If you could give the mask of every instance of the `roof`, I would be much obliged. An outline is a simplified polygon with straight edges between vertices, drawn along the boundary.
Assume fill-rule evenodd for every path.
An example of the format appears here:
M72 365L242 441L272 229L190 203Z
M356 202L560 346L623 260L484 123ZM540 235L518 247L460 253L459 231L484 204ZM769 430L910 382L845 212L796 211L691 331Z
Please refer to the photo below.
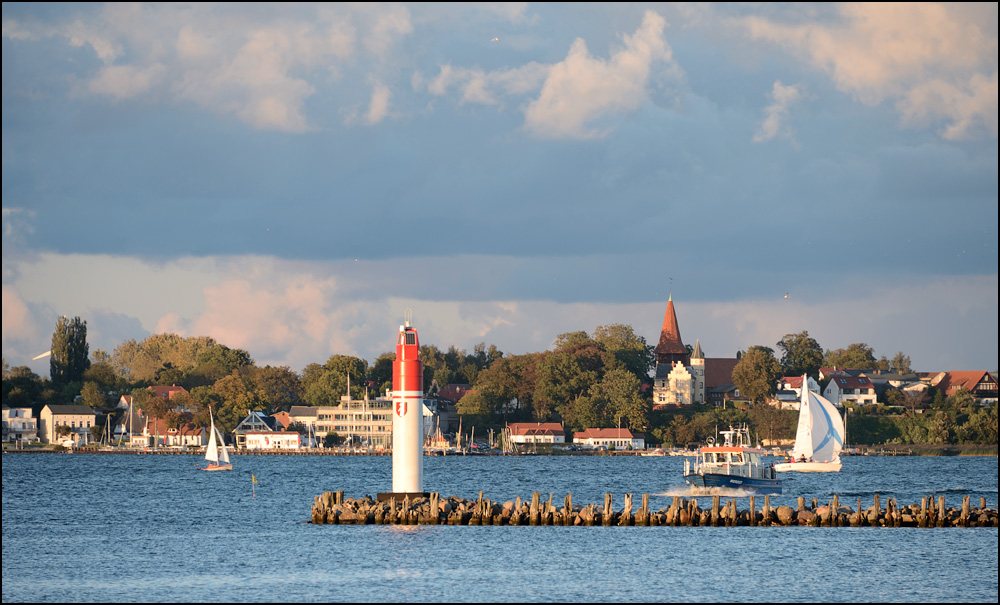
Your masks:
M659 357L670 355L682 355L686 356L690 353L683 344L680 334L674 306L671 295L668 301L660 334L659 341L653 352Z
M564 430L561 424L556 422L551 422L547 423L508 423L512 435L565 435Z
M733 383L732 376L734 368L740 360L735 358L705 358L705 389L711 389Z
M574 439L639 439L643 439L644 435L626 428L589 428L578 432L574 433Z
M93 409L85 405L46 405L45 408L48 408L51 414L56 415L96 415Z
M868 378L863 376L853 376L845 374L839 374L831 377L830 384L835 384L839 389L848 388L859 388L864 389L873 388L874 386Z
M473 390L471 385L462 383L463 384L447 384L438 391L438 397L452 402L457 403L464 395Z
M318 409L312 406L292 405L288 413L292 417L317 417L318 413Z
M281 411L271 415L282 428L287 429L291 425L293 421L288 412Z
M149 390L153 392L156 396L172 399L176 395L182 393L187 393L187 391L184 387L173 385L168 386L150 386Z
M970 392L974 392L979 384L983 380L984 376L989 376L988 382L996 382L988 371L949 371L944 373L944 377L936 385L939 390L943 391L946 395L950 395L959 389L963 388Z

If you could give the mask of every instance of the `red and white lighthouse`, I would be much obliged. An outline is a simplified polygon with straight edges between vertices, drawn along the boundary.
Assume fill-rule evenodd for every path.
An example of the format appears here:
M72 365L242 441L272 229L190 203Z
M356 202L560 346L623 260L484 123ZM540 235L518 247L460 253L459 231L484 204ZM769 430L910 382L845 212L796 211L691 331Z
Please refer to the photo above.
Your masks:
M422 427L423 405L423 394L422 363L419 358L419 343L416 329L411 327L409 315L399 330L396 349L396 358L393 364L393 399L392 491L397 494L411 494L422 493L423 432Z

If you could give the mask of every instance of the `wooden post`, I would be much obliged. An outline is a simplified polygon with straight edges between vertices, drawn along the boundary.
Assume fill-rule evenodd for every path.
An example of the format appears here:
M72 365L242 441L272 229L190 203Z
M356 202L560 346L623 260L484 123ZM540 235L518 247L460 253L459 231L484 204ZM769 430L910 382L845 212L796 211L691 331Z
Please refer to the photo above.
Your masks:
M711 526L718 526L720 515L720 496L717 495L713 496L713 500L711 516Z
M763 525L770 525L771 506L770 505L769 495L765 495L764 507L763 512Z
M529 513L529 525L535 526L539 524L539 506L540 492L533 492Z
M612 494L608 492L605 496L605 500L604 511L602 517L602 524L605 526L611 526L613 523L613 518L614 516L612 506Z
M945 498L942 494L939 497L938 515L937 526L940 527L944 527L946 523L946 515Z

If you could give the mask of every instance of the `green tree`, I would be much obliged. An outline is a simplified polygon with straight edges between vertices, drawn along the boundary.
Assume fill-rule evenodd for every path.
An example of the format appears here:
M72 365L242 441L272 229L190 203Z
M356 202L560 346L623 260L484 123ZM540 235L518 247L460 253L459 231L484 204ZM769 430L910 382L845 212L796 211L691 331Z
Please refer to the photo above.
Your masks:
M83 385L81 392L82 400L85 405L92 408L102 408L107 406L107 399L104 393L96 382L86 381Z
M82 381L84 372L90 367L89 348L87 341L87 327L86 322L77 317L70 320L63 316L57 320L51 343L50 368L50 376L54 384L59 385Z
M810 337L806 330L796 334L787 334L777 343L777 347L782 351L781 364L783 375L788 376L800 376L804 374L817 377L823 362L823 349L816 340Z
M593 338L611 358L641 380L645 380L654 364L654 358L653 347L648 345L643 337L636 334L631 326L622 324L611 324L597 327L594 332ZM613 365L606 362L606 366Z
M912 370L910 357L901 352L897 352L889 363L889 368L892 372L900 374L907 374L912 373Z
M775 393L777 380L781 377L781 366L774 357L772 349L762 346L751 346L736 365L732 373L733 383L739 390L741 394L749 399L755 404L765 403Z
M876 367L877 361L873 349L864 343L855 343L850 345L845 349L837 349L826 352L824 363L825 367L834 367L842 369L872 369Z

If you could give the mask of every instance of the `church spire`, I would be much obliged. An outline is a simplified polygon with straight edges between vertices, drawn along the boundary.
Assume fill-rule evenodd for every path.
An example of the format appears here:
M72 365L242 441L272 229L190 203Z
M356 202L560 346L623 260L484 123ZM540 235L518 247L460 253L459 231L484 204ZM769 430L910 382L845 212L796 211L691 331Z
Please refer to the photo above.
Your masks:
M654 350L657 362L671 364L676 361L680 361L685 365L689 365L689 352L682 342L671 293L669 297L658 344Z

